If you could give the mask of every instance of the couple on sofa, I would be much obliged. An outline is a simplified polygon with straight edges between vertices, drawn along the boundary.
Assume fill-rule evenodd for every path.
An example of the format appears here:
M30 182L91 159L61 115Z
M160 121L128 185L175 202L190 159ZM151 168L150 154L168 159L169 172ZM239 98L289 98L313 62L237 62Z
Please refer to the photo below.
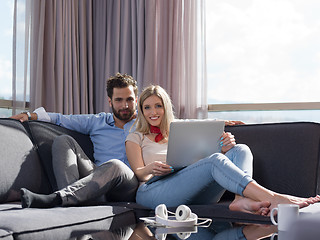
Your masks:
M216 153L189 166L168 177L149 184L144 183L153 176L170 174L173 168L164 163L169 133L169 125L174 119L173 110L170 98L164 89L159 86L150 86L143 90L138 101L137 96L138 91L136 82L131 76L119 73L107 80L107 90L109 103L114 114L102 113L94 115L63 115L55 113L47 113L43 108L37 109L33 114L22 113L12 117L21 121L32 120L38 120L49 121L67 128L89 135L94 145L94 163L87 157L74 139L63 135L56 138L52 146L53 166L58 186L57 190L49 195L34 194L26 189L21 189L21 199L23 207L31 207L46 208L58 206L69 206L94 201L134 201L147 207L154 208L159 204L163 203L170 207L182 204L210 204L218 201L226 189L236 194L234 200L228 207L232 210L248 212L263 215L268 215L271 209L275 207L280 203L294 203L304 207L316 202L320 201L320 197L300 198L276 193L263 187L252 179L252 162L253 158L250 149L245 145L235 143L234 135L225 132L221 138L221 153ZM227 121L226 124L233 125L242 122Z

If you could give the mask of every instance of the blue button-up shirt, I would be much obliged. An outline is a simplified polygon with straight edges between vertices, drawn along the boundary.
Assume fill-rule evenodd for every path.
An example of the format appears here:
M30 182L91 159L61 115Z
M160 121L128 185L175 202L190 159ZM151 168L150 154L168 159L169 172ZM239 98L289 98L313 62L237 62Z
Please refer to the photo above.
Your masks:
M51 122L69 129L85 134L89 135L93 143L94 149L94 154L95 164L100 165L105 162L111 159L118 159L122 161L130 167L126 154L125 145L125 140L131 129L131 127L135 120L132 120L124 125L124 129L116 127L114 121L113 114L104 112L99 114L77 115L63 115L59 113L48 113L50 118Z

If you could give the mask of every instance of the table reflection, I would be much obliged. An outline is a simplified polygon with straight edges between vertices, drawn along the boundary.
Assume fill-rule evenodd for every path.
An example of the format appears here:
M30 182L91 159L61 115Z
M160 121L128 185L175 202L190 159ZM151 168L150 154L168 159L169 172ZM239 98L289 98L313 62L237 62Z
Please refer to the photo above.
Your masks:
M226 222L214 222L208 227L199 227L179 228L179 229L159 227L144 224L142 221L134 225L125 227L119 229L99 232L76 238L78 240L87 240L92 239L96 240L115 239L123 240L124 239L134 240L149 239L161 240L180 239L186 239L190 240L199 239L226 240L246 240L269 239L274 234L274 239L278 239L280 238L273 233L277 233L277 227L273 225L257 224L237 224Z

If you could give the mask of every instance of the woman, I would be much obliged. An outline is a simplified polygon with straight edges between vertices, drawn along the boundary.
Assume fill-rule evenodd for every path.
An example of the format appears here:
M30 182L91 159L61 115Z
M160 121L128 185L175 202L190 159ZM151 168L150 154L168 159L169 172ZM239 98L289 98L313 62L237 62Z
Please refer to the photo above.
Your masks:
M174 119L173 109L170 98L164 89L159 86L148 86L141 94L138 103L138 118L136 122L136 128L135 132L129 134L126 140L126 150L128 159L131 167L141 184L137 192L136 199L138 203L151 208L155 208L159 204L163 203L170 207L177 206L181 204L210 204L218 201L226 189L236 194L234 201L228 206L232 210L242 211L264 215L268 214L269 210L281 203L291 203L298 204L301 208L320 200L319 196L312 198L300 198L276 193L261 186L252 179L252 155L250 150L246 145L236 144L233 135L226 133L223 134L221 143L222 147L221 153L216 153L164 178L149 184L144 183L153 176L167 175L173 171L172 167L165 163L170 124Z

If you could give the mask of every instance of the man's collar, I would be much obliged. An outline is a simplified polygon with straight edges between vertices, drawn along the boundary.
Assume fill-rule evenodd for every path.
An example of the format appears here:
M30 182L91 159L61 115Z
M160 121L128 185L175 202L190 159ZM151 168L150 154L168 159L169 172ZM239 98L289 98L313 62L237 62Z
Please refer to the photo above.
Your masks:
M124 124L124 128L127 124L128 125L131 127L131 126L136 119L137 117L137 111L136 111L133 118ZM115 122L114 115L115 114L111 113L110 118L109 125L114 126L115 126Z

